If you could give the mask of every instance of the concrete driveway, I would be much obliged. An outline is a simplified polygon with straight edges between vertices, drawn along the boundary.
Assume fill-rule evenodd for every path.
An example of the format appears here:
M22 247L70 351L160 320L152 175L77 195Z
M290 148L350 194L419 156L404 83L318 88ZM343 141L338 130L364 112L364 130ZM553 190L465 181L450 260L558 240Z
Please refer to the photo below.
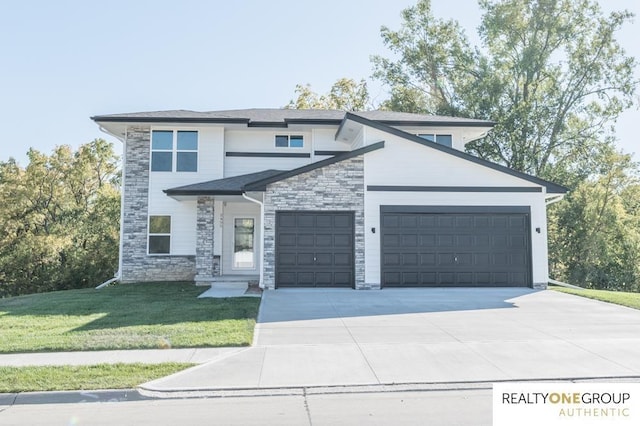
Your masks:
M640 377L640 311L556 292L514 288L482 289L387 289L379 291L360 291L336 289L289 289L264 292L253 347L176 375L146 384L142 388L155 391L172 390L257 389L264 388L470 382L489 382L507 380L566 379L614 377Z

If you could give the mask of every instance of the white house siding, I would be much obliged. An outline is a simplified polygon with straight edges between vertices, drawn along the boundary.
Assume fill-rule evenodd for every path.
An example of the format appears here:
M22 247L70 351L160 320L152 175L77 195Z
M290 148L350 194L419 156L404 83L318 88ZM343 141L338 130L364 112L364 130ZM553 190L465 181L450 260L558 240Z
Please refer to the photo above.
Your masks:
M490 128L478 128L472 127L468 128L460 127L425 127L421 128L411 127L398 127L397 128L414 135L421 134L447 134L452 135L452 147L461 151L464 151L465 144L472 140L477 139L482 134L490 130Z
M392 135L369 129L368 135L376 140L385 139L385 148L364 155L365 181L365 263L365 282L372 285L380 284L380 232L372 233L371 228L380 229L380 205L451 206L529 206L531 210L532 279L535 286L548 282L546 214L544 192L386 192L366 190L368 185L393 186L422 186L533 187L541 187L531 182L517 178ZM535 228L540 228L541 232L537 233Z
M352 150L350 144L336 141L335 138L337 127L332 128L314 129L312 131L312 148L313 150L312 161L319 161L330 157L333 155L320 155L315 153L324 151L327 152L348 151Z
M198 130L198 172L149 172L149 215L170 215L172 219L171 246L171 255L196 255L196 200L179 201L167 196L163 191L170 188L211 180L223 178L223 142L224 132L222 127L200 127L154 126L150 130Z
M220 157L224 159L225 178L262 171L267 169L284 170L290 170L311 163L311 132L287 129L256 129L254 130L226 130L225 135L225 154ZM275 135L303 135L305 145L301 148L275 148ZM227 153L262 154L305 154L307 157L275 157L259 156L255 157L243 156L227 156Z

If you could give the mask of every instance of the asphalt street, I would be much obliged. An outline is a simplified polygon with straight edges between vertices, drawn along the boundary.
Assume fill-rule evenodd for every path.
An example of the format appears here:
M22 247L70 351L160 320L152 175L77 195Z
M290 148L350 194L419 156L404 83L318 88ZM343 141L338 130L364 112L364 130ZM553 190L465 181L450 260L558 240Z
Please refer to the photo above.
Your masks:
M50 403L37 403L36 399L23 398L21 403L0 405L0 425L74 425L155 425L297 425L330 426L349 425L442 425L479 426L491 424L491 387L478 389L436 390L384 392L326 393L305 393L292 395L210 398L158 399L131 398L122 400L122 394L113 394L98 402L95 396L85 396L84 402Z

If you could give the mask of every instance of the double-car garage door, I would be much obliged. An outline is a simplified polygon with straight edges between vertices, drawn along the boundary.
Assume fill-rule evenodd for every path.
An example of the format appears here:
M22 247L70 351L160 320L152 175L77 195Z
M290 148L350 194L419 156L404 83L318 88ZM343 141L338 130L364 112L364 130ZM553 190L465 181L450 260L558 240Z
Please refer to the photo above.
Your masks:
M524 207L462 207L382 206L380 211L381 287L531 286L531 261L529 209ZM276 212L276 287L354 287L354 212L295 212Z
M530 286L531 279L530 264L531 259L529 238L530 230L528 208L512 207L414 207L382 206L381 211L381 275L383 287L415 287L486 286Z

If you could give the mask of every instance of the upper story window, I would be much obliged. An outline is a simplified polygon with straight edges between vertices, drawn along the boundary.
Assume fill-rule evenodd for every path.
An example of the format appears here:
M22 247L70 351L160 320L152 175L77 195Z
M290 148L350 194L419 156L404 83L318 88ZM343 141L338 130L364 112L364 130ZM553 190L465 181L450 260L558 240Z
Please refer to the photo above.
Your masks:
M198 154L198 131L191 131L152 130L151 151L151 171L160 171L197 172Z
M452 147L452 135L448 134L418 134L418 136L426 140L440 144L448 147Z
M302 148L304 144L303 137L302 135L275 135L275 147L281 147Z

